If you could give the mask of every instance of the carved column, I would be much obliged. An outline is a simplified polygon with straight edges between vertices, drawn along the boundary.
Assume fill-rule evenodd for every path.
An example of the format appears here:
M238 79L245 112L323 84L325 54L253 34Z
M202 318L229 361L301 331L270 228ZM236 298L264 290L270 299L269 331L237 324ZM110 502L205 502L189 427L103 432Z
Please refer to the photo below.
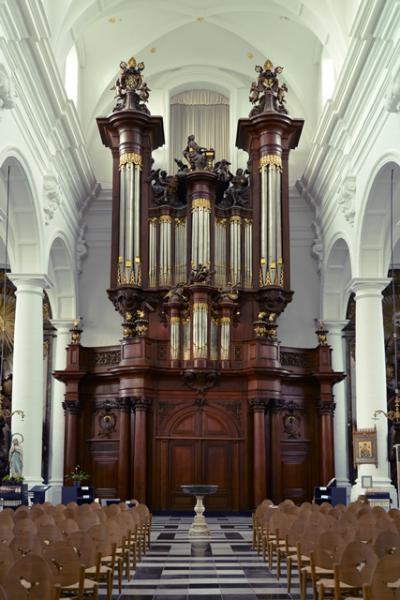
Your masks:
M260 502L266 498L266 451L265 428L265 411L267 401L264 399L254 399L249 402L253 412L253 479L254 505L257 506Z
M16 305L13 361L12 410L22 410L25 414L25 418L22 422L20 415L14 416L11 424L12 432L22 434L24 438L24 458L23 475L30 486L42 483L42 440L43 418L43 395L44 391L43 372L43 322L42 309L43 289L50 286L49 282L45 276L35 275L16 275L10 274L10 278L16 286Z
M334 448L333 419L335 404L333 398L333 384L343 379L344 374L333 372L331 364L331 349L327 344L325 337L317 348L317 372L314 376L320 381L320 394L318 407L320 418L320 441L319 445L320 449L320 456L319 475L321 485L325 485L328 481L334 477Z
M64 472L67 473L71 472L79 462L78 457L79 429L79 417L81 409L81 406L78 399L67 399L63 402L63 406L65 413L65 444L64 467Z
M132 399L128 397L118 399L119 417L119 447L118 470L118 495L121 500L129 499L130 495L130 419L132 404Z
M320 479L321 485L326 485L334 475L333 439L333 416L335 407L335 403L331 399L327 401L321 401L319 405L320 423Z
M134 498L145 504L147 496L147 412L151 402L149 398L134 398L135 422L134 460L133 469L133 494Z

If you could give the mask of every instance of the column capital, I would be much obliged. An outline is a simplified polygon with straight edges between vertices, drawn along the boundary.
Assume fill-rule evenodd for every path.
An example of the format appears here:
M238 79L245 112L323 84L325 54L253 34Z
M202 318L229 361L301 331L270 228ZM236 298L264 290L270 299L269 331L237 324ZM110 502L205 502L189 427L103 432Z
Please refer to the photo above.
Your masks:
M328 335L341 335L344 328L349 322L349 319L341 320L325 320L324 318L323 322L326 327L328 331Z
M18 273L8 273L8 278L13 282L17 289L17 293L19 291L33 292L34 294L38 289L42 290L50 288L54 286L46 274L40 273L34 273L36 274L28 273L24 274Z
M381 297L382 291L390 284L391 280L390 278L383 277L381 278L353 278L350 283L349 287L356 295L356 300L360 298L375 297Z
M60 333L69 333L69 332L72 327L72 320L74 319L70 318L72 319L51 319L51 324L55 327L57 331L57 335Z
M257 412L265 413L268 404L268 400L264 398L254 398L249 401L249 405L251 409L254 413L259 413Z

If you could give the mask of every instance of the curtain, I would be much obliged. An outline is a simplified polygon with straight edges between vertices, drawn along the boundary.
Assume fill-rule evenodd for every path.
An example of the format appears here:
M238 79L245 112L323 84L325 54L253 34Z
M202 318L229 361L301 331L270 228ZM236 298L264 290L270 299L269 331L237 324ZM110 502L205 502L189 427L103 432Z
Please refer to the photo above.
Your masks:
M186 147L188 134L194 134L197 142L202 146L215 149L216 162L223 158L229 159L229 99L219 93L208 90L193 90L183 92L171 98L170 127L170 160L169 173L175 173L177 169L174 158L183 159L182 150Z

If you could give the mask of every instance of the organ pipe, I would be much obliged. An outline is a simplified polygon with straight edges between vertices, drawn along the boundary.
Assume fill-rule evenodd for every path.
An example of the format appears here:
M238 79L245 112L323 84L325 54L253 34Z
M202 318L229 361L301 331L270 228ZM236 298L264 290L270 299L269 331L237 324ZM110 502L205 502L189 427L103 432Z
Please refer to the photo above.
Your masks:
M160 267L159 280L160 286L167 286L172 284L171 261L172 241L171 237L172 227L172 219L170 215L162 215L159 220L160 222Z
M207 303L201 302L195 302L193 305L193 358L207 358L208 344L207 345L208 325L208 307Z
M179 353L180 341L179 337L180 329L180 320L179 316L171 316L170 321L171 336L170 339L171 343L170 350L170 356L172 360L179 360Z
M118 283L126 284L141 285L141 256L140 233L140 176L141 172L142 158L139 154L133 153L127 153L120 156L120 197L119 242L118 271Z
M156 287L157 283L157 256L156 254L157 250L156 246L157 234L157 226L158 218L150 218L149 221L149 287Z
M252 235L252 219L244 219L243 224L244 222L244 287L248 288L252 288L252 242L253 244Z
M231 319L227 316L223 316L221 319L221 360L229 360L230 346L230 329Z
M218 360L218 330L219 324L218 319L213 317L210 324L210 360Z
M191 322L189 317L182 318L183 341L183 360L186 361L190 360L191 356L191 348L190 344L191 330Z
M280 156L276 155L263 155L260 160L261 182L261 221L260 276L260 287L272 285L283 285L282 235L281 226L281 176L282 164Z
M175 283L181 283L186 281L186 276L187 262L186 258L187 252L186 248L187 246L187 235L186 218L176 218L175 221Z
M232 285L239 284L240 280L241 271L240 267L241 263L241 220L240 216L234 215L230 217L230 281Z
M215 271L216 269L215 280L216 285L222 287L226 285L226 241L227 223L227 219L215 219Z
M192 203L192 268L197 268L201 265L210 266L210 219L211 207L210 200L206 198L195 198Z

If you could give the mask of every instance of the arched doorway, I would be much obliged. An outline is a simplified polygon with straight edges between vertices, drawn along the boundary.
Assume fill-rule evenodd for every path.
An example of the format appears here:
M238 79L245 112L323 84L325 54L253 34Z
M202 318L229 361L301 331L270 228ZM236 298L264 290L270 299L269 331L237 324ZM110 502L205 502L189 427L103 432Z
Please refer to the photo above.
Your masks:
M159 478L153 478L153 497L157 505L162 509L184 510L193 508L193 498L182 493L180 485L193 483L216 484L220 487L216 494L207 498L207 508L215 510L234 511L239 509L240 463L239 458L241 450L240 446L244 440L240 436L234 418L214 407L206 406L201 408L187 407L178 409L168 420L161 435L156 437L155 460L157 468L154 472L161 474Z

